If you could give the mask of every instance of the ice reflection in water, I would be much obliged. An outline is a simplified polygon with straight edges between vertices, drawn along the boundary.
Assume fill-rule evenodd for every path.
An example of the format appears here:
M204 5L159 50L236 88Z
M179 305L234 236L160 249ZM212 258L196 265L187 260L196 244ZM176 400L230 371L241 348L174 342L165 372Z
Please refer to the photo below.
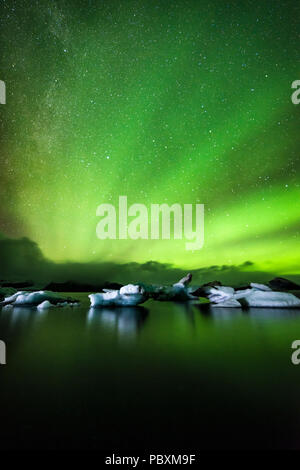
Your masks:
M270 322L274 322L284 320L291 320L296 318L300 316L300 309L294 308L295 309L289 308L290 309L284 308L286 309L278 308L252 308L247 311L252 322L255 323Z
M208 311L210 316L215 322L219 322L221 323L226 322L230 322L234 320L240 319L243 317L244 313L242 309L240 308L231 308L213 307L209 307Z
M94 326L98 325L117 334L118 336L132 338L136 337L144 324L148 314L148 309L136 306L136 307L103 308L90 308L87 317L87 326Z
M41 321L46 318L47 314L49 310L47 309L40 310L34 307L17 306L19 307L4 307L1 311L1 315L7 319L10 327L12 328L25 325L28 326Z
M294 308L259 308L261 307L253 308L229 308L215 307L211 305L194 305L195 309L201 312L202 317L213 320L219 323L227 322L227 323L244 318L253 323L257 323L268 322L272 323L284 320L290 320L300 316L300 309Z

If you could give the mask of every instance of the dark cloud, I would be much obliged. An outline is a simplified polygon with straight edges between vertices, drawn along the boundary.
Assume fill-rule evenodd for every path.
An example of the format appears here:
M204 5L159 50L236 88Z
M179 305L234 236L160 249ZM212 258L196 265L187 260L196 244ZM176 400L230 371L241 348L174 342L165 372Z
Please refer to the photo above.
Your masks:
M152 261L140 264L135 262L123 264L109 262L105 263L76 263L72 262L60 263L55 263L45 258L38 245L28 238L13 239L0 235L0 278L7 280L32 280L36 283L42 284L50 281L61 282L69 280L94 284L100 284L106 281L123 283L134 282L157 283L172 283L177 281L189 271L193 274L193 284L200 284L219 279L223 284L240 285L251 281L262 282L269 280L277 274L255 271L255 265L249 260L240 265L216 265L192 270L177 268L171 265Z
M12 278L21 279L25 277L29 277L36 278L40 275L46 275L47 267L51 264L46 260L37 244L28 238L14 239L5 237L1 234L0 239L0 277L9 279Z

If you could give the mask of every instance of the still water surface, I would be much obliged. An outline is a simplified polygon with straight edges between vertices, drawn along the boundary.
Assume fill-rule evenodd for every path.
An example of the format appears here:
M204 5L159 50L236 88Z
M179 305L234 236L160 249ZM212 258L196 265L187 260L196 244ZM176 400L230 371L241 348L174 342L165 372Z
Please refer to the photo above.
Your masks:
M23 307L0 311L0 339L5 341L7 346L7 365L0 367L0 448L35 449L99 449L117 452L125 449L160 450L172 449L198 451L202 449L300 448L300 367L291 364L291 343L300 337L300 311L283 309L252 309L245 311L239 309L201 308L196 304L147 301L143 306L133 308L105 309L89 309L87 294L68 294L81 300L81 307L52 309L43 311Z

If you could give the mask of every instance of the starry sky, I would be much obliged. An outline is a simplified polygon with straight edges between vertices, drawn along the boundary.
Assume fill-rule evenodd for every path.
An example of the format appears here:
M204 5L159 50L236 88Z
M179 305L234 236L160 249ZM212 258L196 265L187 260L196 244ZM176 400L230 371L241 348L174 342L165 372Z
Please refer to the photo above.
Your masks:
M0 233L9 238L27 237L37 243L44 256L53 262L107 263L145 263L150 260L190 269L224 265L245 266L283 275L300 273L299 230L300 226L299 137L299 108L291 102L291 82L300 78L298 25L300 6L297 1L171 1L70 1L1 1L1 53L0 79L6 82L8 104L0 106L1 127L0 168ZM185 251L185 240L99 240L96 235L96 207L103 203L118 204L119 195L127 195L129 204L142 203L148 207L155 203L205 204L205 241L203 249L193 252Z

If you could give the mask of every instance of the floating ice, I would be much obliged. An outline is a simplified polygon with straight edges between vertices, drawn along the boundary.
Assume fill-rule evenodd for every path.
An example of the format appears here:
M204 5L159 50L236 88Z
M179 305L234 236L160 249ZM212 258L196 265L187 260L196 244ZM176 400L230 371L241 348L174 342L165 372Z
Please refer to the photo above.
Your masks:
M45 300L48 300L50 296L52 299L53 295L48 294L43 291L39 291L37 292L24 293L19 295L18 295L16 299L14 301L14 305L38 305Z
M41 308L49 308L49 306L66 306L70 303L77 303L73 300L60 297L59 295L53 292L45 291L27 292L29 291L19 291L14 294L10 296L5 298L3 302L0 302L0 306L12 305L15 306L35 306Z
M119 306L134 306L143 303L149 298L153 298L160 301L165 300L195 300L195 297L190 294L190 289L188 285L193 275L189 274L183 278L172 286L150 285L139 285L129 284L120 288L119 290L104 289L103 293L90 294L89 296L91 303L91 307L99 307L108 306L112 307Z
M221 286L218 286L214 287L208 287L204 290L208 293L208 297L211 302L216 303L222 303L229 300L230 299L232 299L235 291L232 287Z
M272 289L270 287L263 284L255 283L250 283L251 287L262 291L272 291Z
M129 284L122 287L121 287L119 291L121 295L126 294L139 294L141 291L141 287L138 285Z
M234 296L235 299L241 299L245 297L249 294L255 290L257 290L258 289L247 288L249 289L239 290L235 291Z
M144 285L144 289L145 289L149 297L159 301L180 301L195 300L195 296L191 294L195 289L188 286L193 276L189 273L189 274L171 286L151 285Z
M145 290L142 286L129 284L129 285L123 287L119 290L107 290L103 293L90 294L89 296L91 303L91 307L113 306L134 306L143 303L148 297Z
M237 308L240 307L240 308L242 307L241 303L236 300L237 299L231 298L218 303L213 304L213 307L221 307L219 308L228 307L232 308L237 307Z
M234 291L234 288L219 286L206 288L207 290L208 298L214 307L237 307L243 305L248 307L289 308L300 308L300 299L294 295L289 293L272 291L269 287L261 284L252 283L250 288L247 289Z
M243 298L243 303L250 307L269 307L292 308L300 308L300 299L294 295L289 293L282 292L264 291L254 290Z
M15 301L19 295L27 294L29 292L23 291L19 291L15 293L7 297L6 296L3 302L7 303L7 304L11 303Z
M46 309L54 306L47 300L46 300L44 301L37 306L38 309Z

